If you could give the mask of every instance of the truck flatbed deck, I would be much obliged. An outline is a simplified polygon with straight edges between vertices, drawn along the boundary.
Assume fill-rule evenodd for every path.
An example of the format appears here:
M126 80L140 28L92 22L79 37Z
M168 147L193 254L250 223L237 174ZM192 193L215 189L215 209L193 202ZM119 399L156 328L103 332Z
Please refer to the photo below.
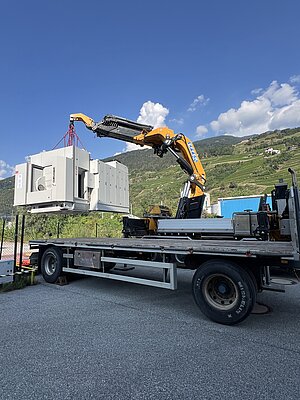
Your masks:
M138 251L171 254L204 254L219 255L217 254L247 257L255 257L259 256L264 257L289 257L293 258L297 252L294 248L292 242L288 242L251 240L192 240L173 237L169 239L158 237L156 238L66 238L38 240L31 240L30 243L31 248L50 245L95 249L101 250L128 251Z

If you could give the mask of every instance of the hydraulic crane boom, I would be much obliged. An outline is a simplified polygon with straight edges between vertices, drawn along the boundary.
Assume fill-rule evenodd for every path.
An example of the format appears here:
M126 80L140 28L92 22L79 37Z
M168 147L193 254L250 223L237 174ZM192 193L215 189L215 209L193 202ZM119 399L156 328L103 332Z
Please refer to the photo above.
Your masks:
M155 129L151 126L138 123L134 121L111 115L106 115L101 122L97 122L83 114L70 114L70 123L73 124L75 120L84 122L87 128L95 132L98 137L108 137L137 144L142 146L146 145L154 148L154 153L161 157L168 151L174 156L181 167L189 176L188 180L185 185L182 194L178 207L176 218L200 218L205 197L204 192L204 187L206 180L206 175L199 157L191 140L181 133L175 134L173 130L165 127Z

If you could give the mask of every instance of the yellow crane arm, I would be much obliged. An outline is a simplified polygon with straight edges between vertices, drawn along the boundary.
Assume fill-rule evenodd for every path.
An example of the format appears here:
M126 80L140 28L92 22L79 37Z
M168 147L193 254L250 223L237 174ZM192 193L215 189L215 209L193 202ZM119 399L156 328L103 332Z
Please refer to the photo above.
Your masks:
M204 194L204 188L206 180L206 175L203 167L193 143L189 138L182 134L175 134L174 131L166 127L157 128L149 132L144 132L134 137L135 143L143 145L147 145L155 148L157 145L158 151L158 155L165 149L172 153L177 159L182 168L188 173L191 185L191 189L189 197L199 196ZM183 164L179 154L181 154L183 158L187 163Z
M88 129L92 129L92 128L95 124L95 123L92 118L89 117L84 114L80 113L76 113L78 114L70 114L70 122L79 121L83 122L86 126Z
M146 145L154 148L154 153L161 157L168 151L172 153L181 167L188 175L188 184L185 188L183 197L190 199L202 198L201 205L202 209L204 198L204 188L206 180L206 175L203 167L192 141L187 137L181 133L175 135L174 131L166 127L156 128L155 130L152 126L142 124L123 118L110 115L105 116L102 121L96 122L91 118L81 113L70 115L70 122L79 121L84 122L87 128L95 132L98 137L109 137L128 142L134 143L142 146Z

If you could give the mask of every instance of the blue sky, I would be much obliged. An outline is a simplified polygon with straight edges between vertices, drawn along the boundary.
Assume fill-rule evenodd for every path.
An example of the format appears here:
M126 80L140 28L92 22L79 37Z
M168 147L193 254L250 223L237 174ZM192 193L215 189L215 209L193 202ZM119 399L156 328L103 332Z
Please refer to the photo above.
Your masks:
M10 166L23 162L27 155L51 149L66 132L70 113L82 112L98 120L108 113L161 125L166 124L176 131L181 131L194 140L220 134L233 134L241 136L251 133L258 133L268 129L300 125L300 52L299 29L300 2L291 0L283 1L271 0L245 2L240 0L180 1L93 1L60 0L28 1L2 0L0 19L1 55L0 72L0 113L1 119L0 178L11 174ZM115 140L97 139L83 125L77 124L76 130L85 146L95 158L102 158L126 150L126 144Z

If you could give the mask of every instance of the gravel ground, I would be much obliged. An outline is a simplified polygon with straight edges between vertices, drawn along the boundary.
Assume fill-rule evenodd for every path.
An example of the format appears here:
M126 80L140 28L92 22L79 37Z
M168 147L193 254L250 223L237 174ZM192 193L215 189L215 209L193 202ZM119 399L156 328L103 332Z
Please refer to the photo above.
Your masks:
M179 399L286 399L300 399L300 320L299 316L300 298L300 285L287 287L287 294L263 292L258 299L273 308L273 312L267 315L252 315L240 325L233 327L222 326L209 321L202 315L193 301L190 289L192 272L188 271L179 271L179 290L173 292L166 290L94 278L80 278L72 281L66 286L48 285L41 279L40 285L0 295L0 365L1 399Z

